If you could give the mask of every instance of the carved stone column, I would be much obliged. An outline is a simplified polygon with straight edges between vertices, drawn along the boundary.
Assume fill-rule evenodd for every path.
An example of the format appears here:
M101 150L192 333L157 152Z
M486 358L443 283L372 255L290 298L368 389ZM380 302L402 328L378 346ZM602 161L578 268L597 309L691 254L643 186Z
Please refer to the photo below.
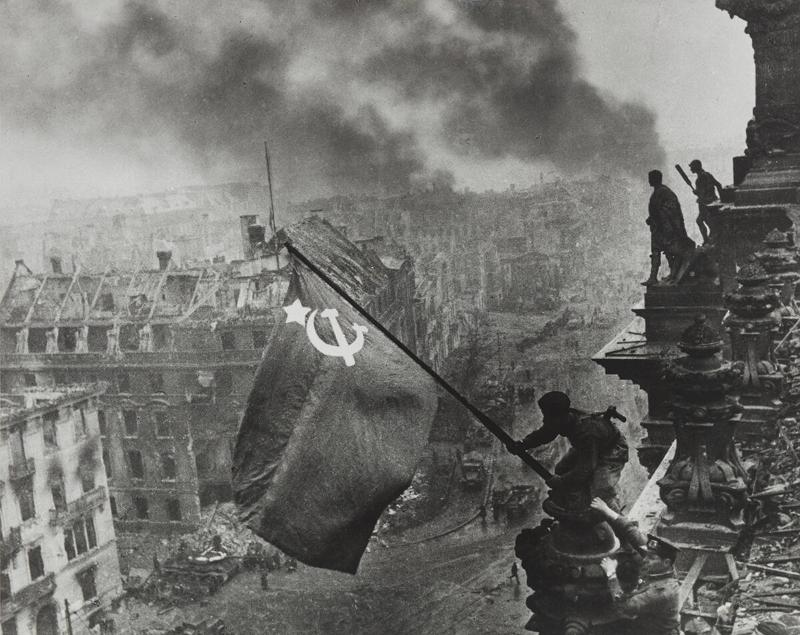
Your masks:
M582 488L551 491L550 496L543 504L544 511L551 516L534 529L525 529L516 539L516 553L525 571L528 584L534 591L525 602L534 615L526 627L543 635L595 635L620 633L619 618L611 608L607 578L599 564L602 559L616 552L620 545L607 523L601 520L588 508L591 497L588 485Z
M763 361L773 361L773 340L780 326L779 297L768 285L771 277L761 264L751 257L750 261L740 268L737 277L739 289L734 292L726 294L725 299L729 312L723 324L730 334L732 360L745 362L743 384L759 387L759 373L758 364Z
M746 125L745 134L747 147L743 156L734 158L734 184L723 191L722 203L711 210L712 235L717 243L725 246L720 261L722 281L726 291L733 290L736 270L757 248L764 235L775 227L782 231L790 231L800 216L800 76L800 3L796 0L716 0L717 7L747 22L746 33L750 35L754 51L756 83L756 101L752 119Z
M773 347L781 326L780 305L779 295L768 285L772 277L755 258L751 257L750 261L740 269L737 278L740 286L737 291L727 294L725 298L730 313L725 320L725 327L730 336L732 360L740 363L743 373L742 380L736 391L740 397L740 404L743 408L737 429L737 436L759 439L774 436L778 412L781 404L779 398L783 385L783 375L774 360Z
M758 261L764 268L769 276L768 285L778 297L780 301L781 326L777 336L782 339L800 317L795 300L797 282L800 281L800 255L794 243L793 234L789 232L781 232L776 228L769 232L763 242L763 248L755 254ZM777 355L781 356L781 351L775 351Z
M671 413L677 440L676 454L664 478L658 482L661 496L668 507L658 523L657 533L686 549L700 546L725 550L735 542L744 526L743 513L746 502L745 474L733 442L738 404L728 393L732 387L740 382L742 374L741 364L722 363L720 355L723 343L716 332L706 324L704 316L700 316L683 334L679 346L686 355L668 364L665 369L665 379L673 389L675 395L671 402Z
M747 145L746 156L752 160L753 168L743 184L748 188L757 188L759 184L773 188L778 183L788 190L774 193L777 202L797 202L797 191L788 191L800 184L800 60L800 3L795 0L716 0L717 7L747 22L746 32L751 36L754 52L756 83L756 101L752 119L747 126L746 137Z

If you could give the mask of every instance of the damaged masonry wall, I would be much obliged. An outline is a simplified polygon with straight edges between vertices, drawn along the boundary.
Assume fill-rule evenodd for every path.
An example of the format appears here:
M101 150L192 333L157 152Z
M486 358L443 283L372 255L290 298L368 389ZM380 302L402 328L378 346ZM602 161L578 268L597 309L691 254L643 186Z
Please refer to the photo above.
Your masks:
M82 632L105 619L104 612L122 592L111 500L102 460L97 406L104 386L64 386L56 390L36 388L12 395L0 395L0 514L3 529L0 543L0 593L3 632L59 633L67 631L67 609L73 632Z
M289 282L286 270L274 272L274 257L227 263L209 263L203 268L180 268L161 250L158 269L92 272L34 274L20 262L0 305L0 362L3 366L2 391L13 392L29 387L108 380L99 415L103 458L109 479L118 529L182 531L198 523L201 505L229 498L231 449L254 373L282 308ZM396 270L389 270L372 251L359 249L322 220L312 219L286 228L283 233L414 348L415 344L414 285L412 263L404 261Z

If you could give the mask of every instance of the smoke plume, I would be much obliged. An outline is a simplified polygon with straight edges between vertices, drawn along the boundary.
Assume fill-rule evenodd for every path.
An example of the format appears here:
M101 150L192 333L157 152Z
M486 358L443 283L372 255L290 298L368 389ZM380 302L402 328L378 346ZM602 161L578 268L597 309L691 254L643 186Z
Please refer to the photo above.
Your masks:
M582 79L574 34L554 0L420 0L416 2L380 0L229 0L131 0L42 2L7 0L0 9L0 54L5 63L0 77L2 133L22 146L34 139L61 146L83 157L123 156L125 161L111 165L147 178L182 173L204 180L260 177L263 139L270 140L277 186L289 197L356 191L396 192L430 180L459 182L459 175L445 175L458 162L488 163L509 158L571 172L601 166L604 171L641 171L641 164L659 165L662 158L652 113L638 104L616 103Z

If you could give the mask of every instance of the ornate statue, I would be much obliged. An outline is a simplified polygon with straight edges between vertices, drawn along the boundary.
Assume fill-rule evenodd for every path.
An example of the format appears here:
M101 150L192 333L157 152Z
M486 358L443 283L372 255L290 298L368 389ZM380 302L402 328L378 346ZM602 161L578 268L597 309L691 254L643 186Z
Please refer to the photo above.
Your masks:
M759 126L754 118L748 121L746 129L746 145L745 156L752 157L764 156L767 152L767 148L761 138Z
M658 170L651 170L648 175L649 184L654 188L649 202L647 222L651 235L651 265L649 277L643 284L647 286L658 284L658 274L660 267L662 254L666 257L670 270L669 276L664 281L668 283L679 283L687 273L692 262L696 244L688 237L679 200L672 190L663 184L663 174Z
M747 149L745 151L746 156L754 157L766 155L775 155L795 151L800 140L800 126L782 117L765 117L757 119L752 119L747 123L746 134Z

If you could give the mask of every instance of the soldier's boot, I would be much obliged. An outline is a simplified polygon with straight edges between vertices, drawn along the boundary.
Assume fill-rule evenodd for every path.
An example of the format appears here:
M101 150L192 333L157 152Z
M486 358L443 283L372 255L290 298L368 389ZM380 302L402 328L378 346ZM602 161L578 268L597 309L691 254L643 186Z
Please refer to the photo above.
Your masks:
M703 245L710 243L709 236L709 231L707 227L704 219L702 215L699 215L696 221L696 223L700 231L703 241Z
M649 286L654 285L658 283L658 273L660 268L661 258L660 254L656 255L652 253L650 259L651 265L650 274L647 280L641 283L641 284L645 286Z

